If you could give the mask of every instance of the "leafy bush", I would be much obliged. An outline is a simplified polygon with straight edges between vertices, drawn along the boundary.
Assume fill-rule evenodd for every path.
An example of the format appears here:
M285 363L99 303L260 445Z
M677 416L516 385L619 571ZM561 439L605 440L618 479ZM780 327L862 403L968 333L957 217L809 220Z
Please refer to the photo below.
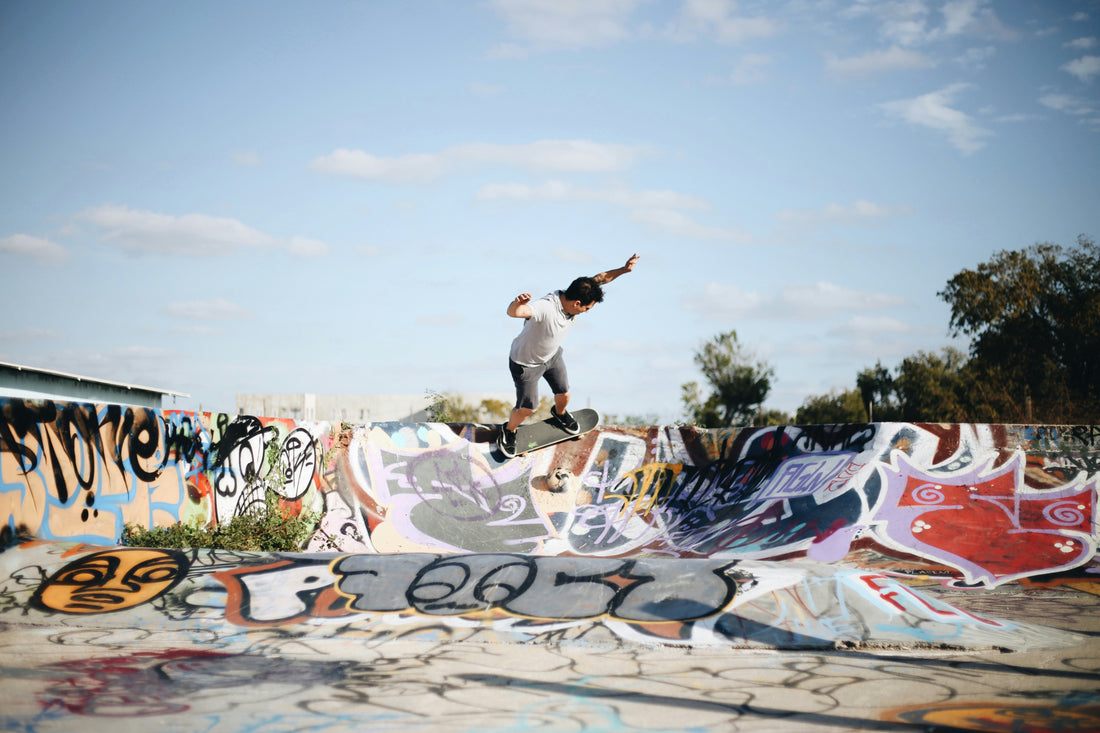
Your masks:
M239 551L296 552L301 550L309 540L320 518L316 513L298 517L284 511L279 505L278 494L267 492L264 509L254 508L244 514L233 517L229 522L208 526L180 523L165 527L148 528L137 524L126 524L121 537L121 544L138 547L223 549Z

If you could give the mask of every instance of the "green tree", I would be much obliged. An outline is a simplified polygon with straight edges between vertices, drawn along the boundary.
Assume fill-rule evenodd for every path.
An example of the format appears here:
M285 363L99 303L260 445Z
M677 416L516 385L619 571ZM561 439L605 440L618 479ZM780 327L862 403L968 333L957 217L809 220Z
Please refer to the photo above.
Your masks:
M895 386L894 379L888 369L879 360L874 367L869 367L861 370L857 376L856 385L862 404L866 411L866 419L874 421L890 421L900 419L900 411L895 398Z
M1040 243L1023 250L998 252L991 260L956 274L939 295L951 306L951 332L971 336L971 366L985 403L1003 420L1058 422L1095 422L1100 411L1100 248L1092 239L1081 234L1075 247L1064 248L1057 244Z
M694 359L706 379L711 392L704 396L698 382L690 382L681 386L682 397L688 421L705 428L751 424L760 407L770 391L774 370L766 362L757 360L738 340L735 330L717 335L695 352Z
M828 395L813 396L806 399L796 412L795 422L800 425L857 423L866 421L867 415L859 391L852 389L842 391L833 389Z
M893 382L898 401L899 418L903 420L914 422L968 422L989 420L989 412L980 409L980 403L975 392L973 376L969 369L966 354L952 347L945 347L940 354L921 352L905 358L897 368L897 374Z

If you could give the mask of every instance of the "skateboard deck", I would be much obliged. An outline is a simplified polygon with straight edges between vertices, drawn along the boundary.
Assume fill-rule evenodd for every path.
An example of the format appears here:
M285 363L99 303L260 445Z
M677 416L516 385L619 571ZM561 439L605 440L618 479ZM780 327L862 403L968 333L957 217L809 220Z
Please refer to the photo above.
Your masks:
M569 433L557 427L547 420L519 426L517 430L516 451L517 456L562 442L577 438L592 430L599 424L600 416L595 409L584 408L572 412L581 430L576 434Z

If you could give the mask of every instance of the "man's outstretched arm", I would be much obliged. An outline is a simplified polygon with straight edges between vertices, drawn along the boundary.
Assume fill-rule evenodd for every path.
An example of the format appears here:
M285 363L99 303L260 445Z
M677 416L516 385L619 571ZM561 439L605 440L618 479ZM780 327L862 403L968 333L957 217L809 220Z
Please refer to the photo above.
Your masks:
M516 318L530 318L533 314L529 305L528 305L532 298L530 294L525 293L516 297L509 305L507 311L508 316Z
M594 276L594 280L600 285L604 285L625 274L633 270L640 256L634 253L622 267L617 268L600 273Z

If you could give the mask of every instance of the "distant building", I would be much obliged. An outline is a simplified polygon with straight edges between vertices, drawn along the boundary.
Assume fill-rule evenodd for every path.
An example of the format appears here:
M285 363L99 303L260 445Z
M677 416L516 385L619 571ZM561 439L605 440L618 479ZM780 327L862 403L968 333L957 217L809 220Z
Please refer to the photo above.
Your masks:
M52 400L95 403L113 403L158 409L163 408L163 397L190 397L183 393L151 387L128 384L5 362L0 362L0 398L48 399Z
M259 393L255 394L236 394L236 405L238 414L295 419L299 420L359 423L376 422L423 422L429 420L428 409L431 399L427 394L399 395L323 395L307 393ZM478 407L485 399L502 401L510 408L515 399L514 392L501 393L466 393L453 395L467 405ZM480 419L489 419L483 414Z

